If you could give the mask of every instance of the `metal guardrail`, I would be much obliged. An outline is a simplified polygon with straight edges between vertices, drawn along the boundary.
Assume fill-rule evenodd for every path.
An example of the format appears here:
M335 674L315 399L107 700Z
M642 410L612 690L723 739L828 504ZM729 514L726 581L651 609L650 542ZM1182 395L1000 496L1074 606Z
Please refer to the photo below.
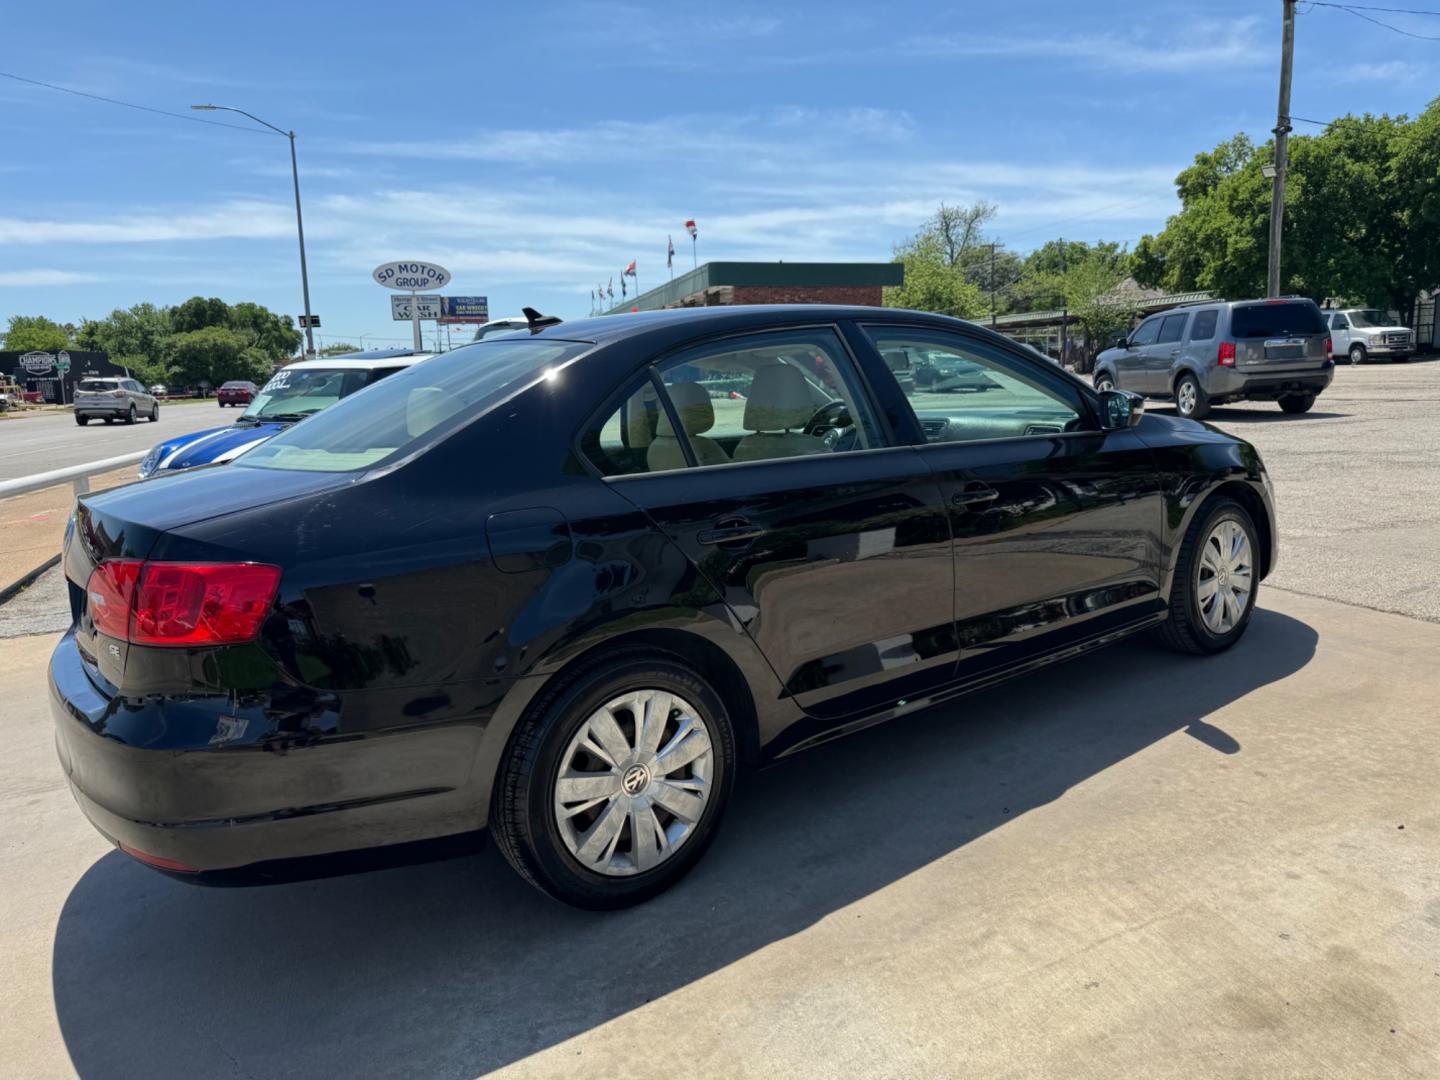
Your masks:
M54 470L17 479L0 481L0 499L21 495L70 482L77 496L89 492L89 478L140 462L147 451L137 451L131 453Z

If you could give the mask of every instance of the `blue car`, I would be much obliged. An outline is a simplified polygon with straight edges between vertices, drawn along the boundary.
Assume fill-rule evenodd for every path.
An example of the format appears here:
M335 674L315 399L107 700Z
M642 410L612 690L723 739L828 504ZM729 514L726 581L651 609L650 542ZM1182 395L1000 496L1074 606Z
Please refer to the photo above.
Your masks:
M432 353L391 350L352 353L330 358L297 362L279 370L261 390L234 424L178 436L154 446L142 461L139 474L143 480L157 474L230 461L298 421L387 376L428 358Z

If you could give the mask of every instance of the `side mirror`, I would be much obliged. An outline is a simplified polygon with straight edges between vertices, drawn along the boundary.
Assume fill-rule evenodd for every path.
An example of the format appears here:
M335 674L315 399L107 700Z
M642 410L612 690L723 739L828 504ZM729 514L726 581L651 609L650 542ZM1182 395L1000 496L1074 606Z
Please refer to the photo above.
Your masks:
M1129 391L1117 390L1106 390L1099 394L1101 429L1108 431L1124 430L1138 425L1144 414L1144 398L1140 395Z

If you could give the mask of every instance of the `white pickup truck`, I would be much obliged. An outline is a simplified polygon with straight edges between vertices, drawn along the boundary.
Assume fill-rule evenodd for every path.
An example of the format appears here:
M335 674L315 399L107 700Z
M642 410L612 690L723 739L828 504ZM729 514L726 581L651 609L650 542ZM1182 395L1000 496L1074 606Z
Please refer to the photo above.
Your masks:
M1332 340L1333 354L1336 359L1347 356L1351 364L1359 364L1371 357L1381 357L1399 361L1408 360L1415 347L1414 332L1381 310L1364 308L1324 310L1329 324Z

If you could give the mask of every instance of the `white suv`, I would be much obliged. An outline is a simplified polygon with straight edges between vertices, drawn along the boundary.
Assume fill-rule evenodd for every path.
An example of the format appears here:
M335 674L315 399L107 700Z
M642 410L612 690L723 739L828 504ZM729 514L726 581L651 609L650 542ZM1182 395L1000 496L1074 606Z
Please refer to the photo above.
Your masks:
M133 425L140 416L152 422L158 421L158 400L134 379L115 377L83 378L76 387L73 408L76 423L84 427L93 418L102 419L108 424L118 419Z
M1415 347L1414 332L1381 310L1357 308L1323 312L1329 319L1334 357L1348 356L1350 364L1360 364L1372 356L1402 361L1408 360Z

